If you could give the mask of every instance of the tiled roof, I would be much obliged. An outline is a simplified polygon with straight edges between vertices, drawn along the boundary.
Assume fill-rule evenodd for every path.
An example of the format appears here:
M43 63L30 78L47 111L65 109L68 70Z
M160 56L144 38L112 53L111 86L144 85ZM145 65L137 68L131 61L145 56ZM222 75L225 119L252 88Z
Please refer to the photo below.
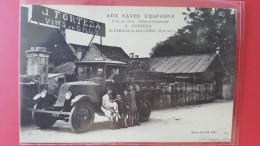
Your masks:
M108 46L95 43L92 43L94 44L90 44L95 47L104 55L109 59L113 60L126 62L126 61L130 59L130 58L124 51L121 47L112 46ZM84 58L83 57L82 61L86 61L88 59Z
M75 69L75 63L73 62L69 62L62 64L53 68L51 72L52 73L60 73L69 74L73 74L73 73Z

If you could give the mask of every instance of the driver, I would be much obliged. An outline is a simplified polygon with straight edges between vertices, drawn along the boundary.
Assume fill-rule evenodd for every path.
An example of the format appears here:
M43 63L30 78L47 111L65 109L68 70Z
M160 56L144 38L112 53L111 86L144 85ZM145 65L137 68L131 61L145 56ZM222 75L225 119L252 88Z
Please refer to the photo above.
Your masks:
M110 80L115 80L113 79L116 74L116 73L115 69L112 69L111 72L111 74L109 78L107 79Z
M118 74L116 70L117 69L111 69L111 72L109 78L108 76L108 80L107 78L106 81L114 83L114 82L118 82L119 78L118 80Z

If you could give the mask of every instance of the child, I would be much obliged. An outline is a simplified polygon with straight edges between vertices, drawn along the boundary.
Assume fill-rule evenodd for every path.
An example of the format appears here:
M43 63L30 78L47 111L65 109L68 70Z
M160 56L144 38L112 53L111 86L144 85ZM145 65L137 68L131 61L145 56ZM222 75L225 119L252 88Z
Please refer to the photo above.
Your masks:
M124 109L126 109L126 105L124 100L122 99L120 94L117 94L116 97L116 101L118 105L119 114L120 116L120 127L125 128L127 127L126 119L127 115L127 111Z
M124 90L123 93L122 98L124 105L123 112L125 117L123 121L123 125L124 127L128 127L129 125L128 126L128 121L130 109L129 100L130 100L128 95L128 91L126 90Z

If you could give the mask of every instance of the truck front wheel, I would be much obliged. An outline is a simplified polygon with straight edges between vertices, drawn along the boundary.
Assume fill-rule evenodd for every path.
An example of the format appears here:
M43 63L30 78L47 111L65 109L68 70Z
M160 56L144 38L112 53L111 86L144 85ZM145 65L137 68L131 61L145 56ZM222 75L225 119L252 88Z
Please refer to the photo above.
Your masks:
M87 131L89 127L93 124L94 118L94 111L92 105L86 102L82 102L82 103L77 104L72 108L71 113L69 119L70 123L70 127L74 132L78 133L82 133Z
M33 111L32 113L32 117L36 125L40 127L42 129L44 129L52 127L55 123L56 121L55 117L54 117L50 114L45 113L41 113ZM34 109L43 109L43 103L42 105L40 101L39 103L36 103L33 108Z

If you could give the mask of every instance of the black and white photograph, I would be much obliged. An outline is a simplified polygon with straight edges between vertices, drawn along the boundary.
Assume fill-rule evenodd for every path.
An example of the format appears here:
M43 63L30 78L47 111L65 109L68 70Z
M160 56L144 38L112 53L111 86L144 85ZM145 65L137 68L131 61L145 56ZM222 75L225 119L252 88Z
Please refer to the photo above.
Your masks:
M174 7L116 6L57 5L20 5L20 56L19 81L20 95L19 99L20 107L20 143L91 143L114 142L231 142L233 134L232 130L234 102L236 59L237 48L236 44L237 20L237 9L224 8Z

